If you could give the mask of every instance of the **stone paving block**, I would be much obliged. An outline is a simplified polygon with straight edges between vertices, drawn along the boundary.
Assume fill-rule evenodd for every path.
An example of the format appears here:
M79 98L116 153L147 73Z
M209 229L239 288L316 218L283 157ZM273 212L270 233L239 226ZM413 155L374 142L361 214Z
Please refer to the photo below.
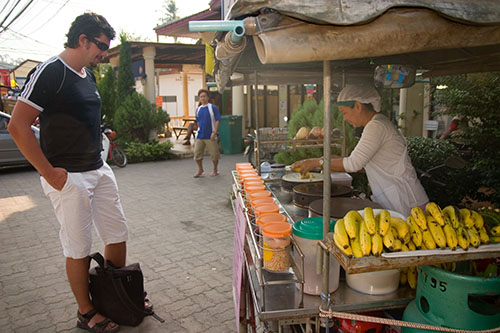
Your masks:
M121 198L130 229L130 239L128 243L128 262L140 262L145 276L145 288L157 312L168 321L162 325L152 318L147 318L139 327L121 327L122 332L233 332L235 328L233 301L231 291L234 217L228 200L231 182L230 170L234 169L234 163L243 161L243 155L229 155L223 157L220 163L221 176L193 178L196 166L193 160L173 160L129 165L122 169L113 167L119 185ZM81 332L75 328L77 307L66 279L63 257L58 235L59 226L50 203L41 190L39 176L36 171L23 169L0 173L0 200L6 200L12 208L10 213L0 212L0 311L0 331L13 332ZM93 251L103 252L103 244L94 232ZM37 208L26 208L27 197ZM23 316L33 314L28 322ZM47 321L41 318L42 313L48 317Z

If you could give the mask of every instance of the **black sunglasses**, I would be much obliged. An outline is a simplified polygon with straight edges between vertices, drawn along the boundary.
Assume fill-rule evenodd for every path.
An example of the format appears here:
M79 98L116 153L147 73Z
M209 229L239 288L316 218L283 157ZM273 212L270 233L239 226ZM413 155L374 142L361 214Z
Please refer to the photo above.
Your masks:
M96 44L97 47L102 51L107 51L109 49L109 45L106 43L99 41L94 38L91 41Z

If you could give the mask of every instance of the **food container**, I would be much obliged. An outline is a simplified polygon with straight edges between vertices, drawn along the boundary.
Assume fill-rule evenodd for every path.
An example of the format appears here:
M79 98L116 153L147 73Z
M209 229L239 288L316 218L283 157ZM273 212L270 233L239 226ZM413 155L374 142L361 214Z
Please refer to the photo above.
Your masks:
M391 270L386 270L363 273L352 274L346 273L346 281L348 286L353 289L364 294L377 295L389 294L396 291L399 287L400 273L400 269L389 269Z
M254 210L254 213L257 219L261 215L273 213L278 213L279 211L279 206L273 203L274 204L264 204L256 206Z
M249 195L249 199L250 201L254 199L260 198L269 197L271 196L271 192L267 190L262 190L264 191L259 191L250 193Z
M320 295L322 291L322 274L316 274L317 247L318 241L323 239L323 217L309 217L295 222L292 229L295 241L304 255L304 293L312 295ZM340 265L336 259L330 255L329 262L329 292L333 292L338 288L339 284ZM298 251L294 251L295 262L300 262ZM335 222L330 219L330 232L333 232Z
M250 186L247 182L247 184L244 189L246 190L244 191L248 194L253 192L262 191L266 189L265 185L261 184L256 185L252 185Z
M263 181L261 177L257 175L258 176L246 176L245 178L241 178L241 184L243 184L243 188L247 183L252 182L259 182Z
M250 181L245 181L247 182L243 185L246 186L255 186L264 185L264 181L260 180L261 181L257 180L252 180Z
M265 197L263 198L259 198L252 200L251 201L251 205L252 209L255 209L256 206L264 204L275 204L275 202L274 198L270 197Z
M352 180L353 180L352 176L347 173L343 172L332 172L331 175L331 182L335 184L345 185L351 187L352 185Z
M236 170L241 171L239 170L243 170L254 169L252 165L253 164L246 162L248 163L237 163L235 164L236 168Z
M269 213L267 214L263 214L258 217L257 216L256 223L257 229L256 231L260 234L262 234L262 227L270 223L287 223L287 219L285 215L278 213Z
M262 230L263 240L263 245L262 252L263 258L263 268L272 272L287 272L289 269L291 264L290 249L290 245L291 225L287 223L281 223L269 223L263 226Z

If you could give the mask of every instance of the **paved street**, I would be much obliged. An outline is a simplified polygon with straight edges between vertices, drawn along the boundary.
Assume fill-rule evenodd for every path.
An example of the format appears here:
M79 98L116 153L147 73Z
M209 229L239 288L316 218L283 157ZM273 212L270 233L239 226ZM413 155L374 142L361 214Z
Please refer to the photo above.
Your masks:
M243 154L232 155L221 155L219 176L210 178L211 164L209 157L205 157L205 176L197 179L192 177L196 170L195 162L190 158L128 165L122 169L113 167L119 186L123 205L130 229L130 239L128 243L128 263L139 262L145 276L145 286L157 314L167 320L163 324L148 316L138 328L122 327L121 332L231 332L236 330L231 285L232 278L233 216L229 198L231 181L230 171L234 168L234 163L244 161ZM77 308L65 275L64 260L58 238L59 225L48 200L43 194L37 172L28 168L11 170L0 170L0 332L84 332L75 328ZM103 243L94 235L94 250L103 252Z

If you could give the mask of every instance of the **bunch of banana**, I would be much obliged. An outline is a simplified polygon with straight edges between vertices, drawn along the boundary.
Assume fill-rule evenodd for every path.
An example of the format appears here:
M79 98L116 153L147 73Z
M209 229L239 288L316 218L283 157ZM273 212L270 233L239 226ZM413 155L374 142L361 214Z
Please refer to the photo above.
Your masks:
M364 217L356 211L350 211L341 219L336 222L333 235L335 244L348 256L360 257L372 255L379 256L383 250L384 235L388 233L391 218L388 212L374 216L372 208L365 208L363 213Z
M400 285L404 286L404 285L408 284L412 289L416 289L417 283L417 266L410 266L412 267L407 267L401 268L400 275ZM411 248L404 244L402 246L402 251L411 251ZM411 240L408 244L412 244L414 248L414 246L415 246Z
M484 222L484 227L489 231L490 237L490 243L500 243L500 209L494 209L490 207L486 208L484 207L478 211Z
M490 238L486 229L482 215L475 211L466 208L458 209L452 206L448 206L443 209L443 214L446 220L456 231L458 239L458 244L465 250L470 246L477 247L481 244L487 244L490 242Z

